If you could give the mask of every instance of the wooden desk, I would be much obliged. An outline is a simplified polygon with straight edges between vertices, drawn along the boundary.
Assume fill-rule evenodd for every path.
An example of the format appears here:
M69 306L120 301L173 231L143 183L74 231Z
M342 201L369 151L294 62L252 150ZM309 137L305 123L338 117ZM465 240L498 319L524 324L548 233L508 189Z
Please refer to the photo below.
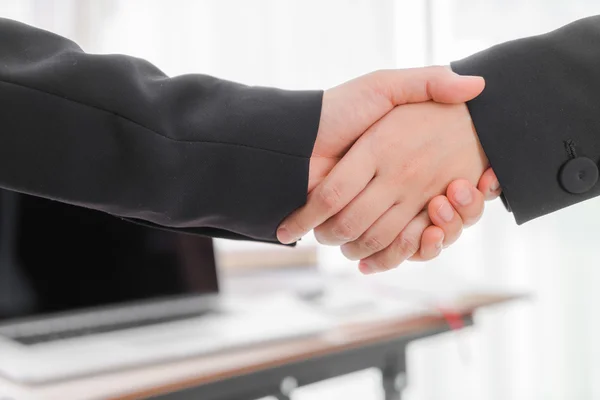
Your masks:
M0 379L0 400L48 400L135 399L151 398L165 400L199 399L204 400L250 400L272 395L282 400L287 399L294 388L349 373L375 367L382 371L386 400L398 400L406 383L405 352L407 344L414 340L442 332L448 329L442 317L429 314L401 319L364 323L344 324L320 336L266 345L218 355L198 357L57 383L26 387ZM521 296L485 294L462 298L457 306L470 325L472 315L478 308L506 302Z

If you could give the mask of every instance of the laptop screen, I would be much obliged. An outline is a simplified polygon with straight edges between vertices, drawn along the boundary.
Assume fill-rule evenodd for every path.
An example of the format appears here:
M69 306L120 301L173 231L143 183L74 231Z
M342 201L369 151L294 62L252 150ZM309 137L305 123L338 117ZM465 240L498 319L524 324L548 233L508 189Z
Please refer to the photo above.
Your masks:
M104 213L35 197L0 190L0 324L10 319L153 299L175 296L210 294L218 292L218 284L212 240L208 238L151 228L128 222Z

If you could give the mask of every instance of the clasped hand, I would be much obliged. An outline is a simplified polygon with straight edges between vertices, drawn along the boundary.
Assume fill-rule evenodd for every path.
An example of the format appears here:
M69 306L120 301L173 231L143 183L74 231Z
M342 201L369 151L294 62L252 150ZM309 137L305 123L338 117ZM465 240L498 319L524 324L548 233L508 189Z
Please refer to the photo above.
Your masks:
M364 274L388 270L408 259L427 260L436 257L443 247L450 245L460 236L463 228L476 222L483 212L484 200L498 197L499 185L480 144L465 103L479 95L485 86L482 78L459 76L446 67L429 67L416 69L377 71L325 91L319 129L310 163L307 204L282 221L277 233L281 243L293 243L314 228L317 240L322 244L340 246L344 255L351 260L361 260L359 267Z

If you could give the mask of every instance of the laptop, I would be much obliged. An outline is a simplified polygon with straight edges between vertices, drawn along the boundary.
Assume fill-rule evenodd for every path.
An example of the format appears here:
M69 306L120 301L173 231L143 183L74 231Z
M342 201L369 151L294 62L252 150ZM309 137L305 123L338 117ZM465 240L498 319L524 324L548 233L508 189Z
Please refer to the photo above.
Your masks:
M262 343L320 333L331 325L326 318L293 297L273 299L266 298L237 300L220 295L218 275L212 239L204 237L148 227L126 221L105 213L8 191L0 191L0 374L16 381L40 383L167 360L241 348Z

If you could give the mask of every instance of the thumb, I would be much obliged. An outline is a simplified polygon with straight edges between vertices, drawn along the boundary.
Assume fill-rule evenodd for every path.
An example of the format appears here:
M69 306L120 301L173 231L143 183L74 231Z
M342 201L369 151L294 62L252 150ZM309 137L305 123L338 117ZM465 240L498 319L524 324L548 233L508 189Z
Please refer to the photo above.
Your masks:
M485 87L485 82L482 77L474 76L462 76L455 73L448 66L434 66L432 67L418 68L402 70L387 70L378 72L382 77L373 80L373 90L386 95L391 106L396 106L409 103L415 103L433 100L440 103L461 103L471 100L479 95Z
M360 77L328 90L324 94L320 124L313 155L332 157L343 155L360 136L373 124L397 106L404 104L431 101L446 103L461 103L471 100L480 94L484 88L485 83L482 77L462 76L455 73L448 67L436 66L432 67L377 71Z

